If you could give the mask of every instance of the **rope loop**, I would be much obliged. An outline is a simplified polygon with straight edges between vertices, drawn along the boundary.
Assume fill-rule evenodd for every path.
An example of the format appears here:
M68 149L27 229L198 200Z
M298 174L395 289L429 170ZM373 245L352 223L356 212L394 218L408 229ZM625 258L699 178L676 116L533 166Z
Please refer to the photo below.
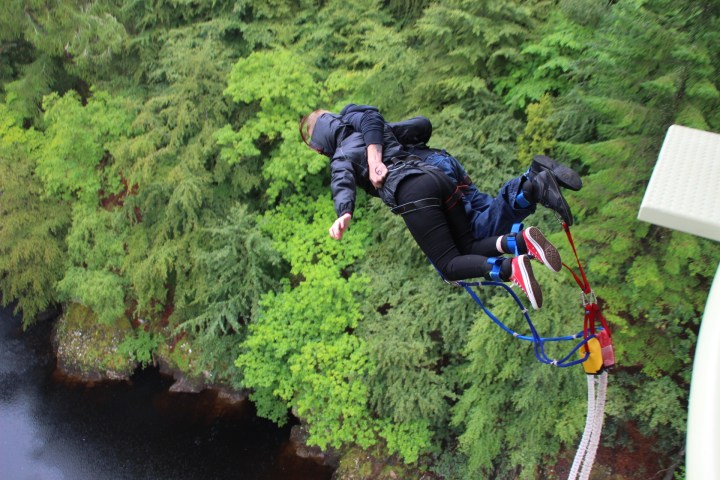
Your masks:
M463 287L475 302L496 325L515 338L533 343L534 356L542 363L562 368L580 364L587 360L589 353L585 351L580 359L570 360L595 335L588 336L580 342L566 355L559 359L550 358L545 351L545 344L550 343L575 340L585 336L583 331L570 335L554 337L541 337L531 319L529 312L513 289L505 283L496 281L466 282L460 281L456 283ZM531 333L523 335L511 329L504 323L485 305L476 292L474 288L493 286L503 288L513 299L519 310L525 319Z

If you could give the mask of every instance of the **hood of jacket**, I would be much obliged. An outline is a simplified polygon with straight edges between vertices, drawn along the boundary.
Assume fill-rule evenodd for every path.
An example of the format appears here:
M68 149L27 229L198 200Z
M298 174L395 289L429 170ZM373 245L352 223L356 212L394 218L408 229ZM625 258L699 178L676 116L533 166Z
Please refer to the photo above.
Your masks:
M319 117L316 123L309 143L312 148L327 156L332 157L339 144L352 132L349 126L342 121L339 115L325 113Z

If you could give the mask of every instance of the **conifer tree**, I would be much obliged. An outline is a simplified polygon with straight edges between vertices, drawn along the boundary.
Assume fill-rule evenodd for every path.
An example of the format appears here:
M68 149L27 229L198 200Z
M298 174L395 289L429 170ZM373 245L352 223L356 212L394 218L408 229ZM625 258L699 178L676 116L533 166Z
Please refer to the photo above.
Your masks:
M0 287L3 306L16 302L16 312L22 312L24 326L33 325L37 314L59 302L56 283L63 276L65 251L64 236L70 226L70 206L65 203L59 203L45 195L43 185L35 173L36 156L42 145L41 134L33 129L22 129L21 116L0 102L0 177Z

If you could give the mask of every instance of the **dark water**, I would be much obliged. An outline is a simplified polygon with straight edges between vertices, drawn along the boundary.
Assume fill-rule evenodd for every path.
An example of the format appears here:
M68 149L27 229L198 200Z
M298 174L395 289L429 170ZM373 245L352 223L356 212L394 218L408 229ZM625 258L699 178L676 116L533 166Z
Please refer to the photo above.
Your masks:
M137 374L131 383L105 383L93 385L70 385L53 379L54 362L49 347L47 325L22 334L19 319L12 317L8 308L0 311L0 480L79 480L118 479L187 480L194 479L289 480L330 480L332 469L295 456L288 443L289 427L280 429L270 422L257 418L251 405L229 408L219 406L213 393L179 394L166 392L172 381L149 369Z

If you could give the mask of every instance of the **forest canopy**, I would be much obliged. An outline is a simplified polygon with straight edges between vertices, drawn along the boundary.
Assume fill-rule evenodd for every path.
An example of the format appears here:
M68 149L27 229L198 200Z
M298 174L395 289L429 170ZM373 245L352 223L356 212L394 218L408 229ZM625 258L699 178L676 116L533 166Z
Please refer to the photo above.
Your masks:
M583 428L585 376L577 369L555 369L534 363L532 349L500 332L462 291L441 281L397 218L374 199L360 194L351 229L339 243L326 234L335 217L329 191L328 161L302 144L297 120L317 107L337 111L348 103L376 105L389 122L424 114L434 122L430 146L446 149L460 159L481 190L494 194L504 181L523 172L534 154L548 154L580 171L585 188L566 194L576 220L573 230L580 256L614 332L618 368L613 369L604 442L610 449L634 449L632 431L653 441L658 471L682 460L692 354L708 290L720 258L720 247L706 240L637 221L637 212L667 128L673 123L720 133L720 5L714 2L621 0L617 1L359 0L351 5L338 0L132 1L6 0L0 10L0 289L3 305L13 305L29 327L42 312L56 305L83 304L103 323L142 318L155 340L129 352L141 359L181 338L194 346L168 358L190 375L208 371L214 380L248 390L260 414L282 425L293 415L308 426L310 444L343 450L359 447L447 478L534 478L543 476L575 445ZM547 304L532 319L549 336L582 329L582 306L570 276L542 277ZM555 217L545 210L532 217L569 259L572 254ZM524 325L504 295L482 292L493 312L521 330Z

